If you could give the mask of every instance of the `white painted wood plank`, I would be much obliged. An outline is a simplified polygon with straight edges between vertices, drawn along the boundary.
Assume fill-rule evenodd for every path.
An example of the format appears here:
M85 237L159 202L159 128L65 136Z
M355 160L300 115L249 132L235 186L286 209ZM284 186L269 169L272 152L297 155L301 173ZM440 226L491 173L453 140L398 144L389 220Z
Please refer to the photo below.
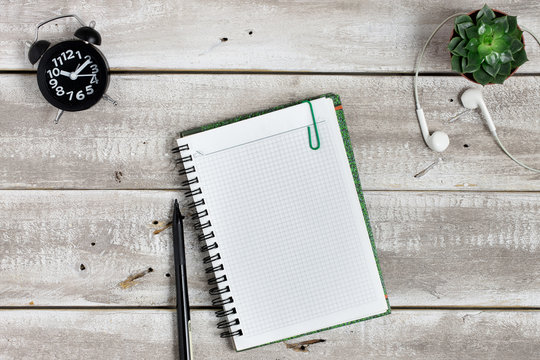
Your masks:
M338 328L296 339L238 353L233 350L232 345L228 340L219 338L219 332L215 327L216 320L211 311L192 311L193 344L194 359L343 359L347 358L388 359L531 359L536 357L540 348L540 313L536 311L406 311L395 311L389 316ZM65 359L119 359L124 358L147 359L177 359L177 346L175 316L174 310L1 310L0 317L3 325L0 329L0 347L2 359L60 358ZM286 346L312 339L322 339L326 341L307 346L307 352L296 351Z
M58 125L53 124L55 111L40 95L34 75L0 75L0 95L3 118L0 124L0 188L75 188L84 189L99 188L158 189L178 187L180 183L170 151L180 131L329 92L335 92L341 95L363 187L367 189L434 190L540 190L540 176L519 167L504 155L492 139L479 114L473 111L454 122L449 121L463 110L458 96L470 83L458 77L422 77L420 94L431 130L444 130L450 135L450 148L441 156L428 149L421 138L413 103L411 78L407 76L320 76L276 75L122 75L113 77L109 93L119 99L119 107L102 102L86 112L65 114ZM534 77L514 77L503 87L486 87L485 95L501 139L515 156L532 166L540 167L540 104L537 100L538 79ZM436 160L439 155L444 161L420 179L413 176Z
M171 230L167 229L156 235L153 231L163 228L170 219L173 198L182 196L179 192L165 191L0 191L0 306L166 306L175 304L174 285L173 270ZM540 193L381 192L367 191L365 195L384 278L392 306L437 306L540 307ZM187 257L191 305L211 305L202 259L190 219L187 224ZM138 274L140 278L130 282L128 278Z
M253 70L346 72L411 72L419 49L436 26L449 15L479 9L483 3L472 4L465 0L451 2L407 0L389 2L344 0L336 1L289 1L285 2L168 0L157 2L118 0L102 0L89 2L51 1L15 2L4 0L0 2L0 69L31 69L25 55L24 41L34 39L35 24L59 14L75 13L87 21L93 19L97 21L96 29L101 32L103 40L101 48L108 58L112 69ZM451 24L447 24L434 39L433 46L428 50L424 70L450 72L449 56L446 46L451 33ZM493 0L491 6L518 16L520 23L540 33L539 10L534 2ZM55 40L70 38L79 24L65 20L43 28L43 39ZM526 36L531 62L522 67L522 72L538 72L540 68L539 48Z

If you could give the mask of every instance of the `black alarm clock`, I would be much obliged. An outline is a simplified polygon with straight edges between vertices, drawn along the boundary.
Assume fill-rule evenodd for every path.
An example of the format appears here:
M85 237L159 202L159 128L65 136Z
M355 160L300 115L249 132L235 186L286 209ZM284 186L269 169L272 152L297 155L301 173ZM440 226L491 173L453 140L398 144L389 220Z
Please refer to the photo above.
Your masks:
M109 84L109 67L106 59L102 52L97 48L101 43L101 35L94 29L95 23L91 22L89 26L85 25L80 18L75 15L63 15L44 21L37 25L36 32L36 37L33 43L29 45L28 58L33 65L39 61L37 72L37 80L40 91L48 102L59 110L55 120L57 122L64 111L72 112L85 110L93 106L103 98L116 104L117 103L105 94ZM73 17L83 26L74 33L75 39L60 42L51 47L50 41L38 40L38 32L40 27L49 22L66 17Z

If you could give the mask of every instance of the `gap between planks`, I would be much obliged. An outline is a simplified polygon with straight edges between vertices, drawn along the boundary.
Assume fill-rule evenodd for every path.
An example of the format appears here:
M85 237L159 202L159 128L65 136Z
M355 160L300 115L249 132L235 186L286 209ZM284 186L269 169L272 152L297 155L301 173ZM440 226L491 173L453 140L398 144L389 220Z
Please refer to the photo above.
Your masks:
M519 189L521 190L495 190L467 188L459 189L399 189L393 188L372 190L362 188L362 192L380 193L384 192L419 193L419 192L426 193L488 193L495 194L499 193L503 194L508 193L517 194L522 193L531 194L540 193L540 191L535 189L527 190ZM184 191L183 188L163 188L161 189L157 188L4 188L0 189L0 192L5 191L86 191L137 191L160 192L177 192L181 195Z
M324 76L368 76L372 77L397 76L409 77L414 75L415 71L391 72L344 72L302 71L271 70L257 69L233 70L201 69L197 70L183 69L110 69L110 74L117 75L215 75L221 74L226 75L299 75L313 76L317 75ZM428 71L424 72L420 71L418 77L461 77L461 75L454 72L448 71L433 72ZM0 75L5 74L10 75L35 75L37 71L28 69L14 69L12 70L4 69L0 71ZM531 77L539 76L540 73L528 72L520 72L511 76L516 77Z
M217 75L221 74L226 75L300 75L312 76L316 75L325 76L376 76L380 77L387 76L400 76L409 77L414 75L414 72L388 72L384 73L378 72L335 72L313 71L283 71L256 69L248 70L225 70L203 69L198 70L180 69L176 70L170 69L155 70L145 69L110 69L110 74L115 75L207 75ZM12 70L0 70L0 75L35 75L37 70L23 69L16 69ZM449 72L421 72L418 76L445 77L454 76L459 78L460 74ZM519 73L512 76L536 76L540 74L536 73Z
M540 307L506 306L508 307L478 306L461 306L457 305L455 306L395 306L391 307L391 311L478 311L521 312L530 311L540 311ZM0 311L11 310L34 310L38 311L43 310L88 310L92 311L127 310L176 310L176 307L172 306L0 306ZM190 306L190 311L216 311L222 309L221 307L207 306Z

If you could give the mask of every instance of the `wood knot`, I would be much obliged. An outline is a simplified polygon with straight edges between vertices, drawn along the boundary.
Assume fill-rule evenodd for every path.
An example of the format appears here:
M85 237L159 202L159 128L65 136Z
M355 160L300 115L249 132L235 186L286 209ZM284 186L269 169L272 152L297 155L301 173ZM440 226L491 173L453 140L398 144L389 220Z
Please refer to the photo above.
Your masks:
M118 284L122 289L127 289L137 284L136 280L154 271L155 270L151 267L148 268L135 274L129 276L123 281Z
M308 347L313 344L318 343L324 342L327 340L323 339L312 339L314 340L309 340L297 343L285 343L286 347L295 351L300 352L309 352Z
M114 176L115 174L115 180L117 183L121 183L122 182L122 178L123 174L121 171L115 171Z

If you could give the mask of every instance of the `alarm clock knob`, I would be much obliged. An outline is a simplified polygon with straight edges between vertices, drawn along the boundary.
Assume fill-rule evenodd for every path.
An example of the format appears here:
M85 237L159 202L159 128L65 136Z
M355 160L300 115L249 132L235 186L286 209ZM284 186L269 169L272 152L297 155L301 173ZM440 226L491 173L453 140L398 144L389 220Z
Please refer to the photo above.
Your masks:
M99 33L94 29L93 28L88 26L84 26L76 30L74 36L82 40L95 45L100 45L101 43L101 37Z
M35 42L30 46L28 53L28 58L32 65L33 65L39 61L39 60L49 47L51 43L45 40L40 40Z

